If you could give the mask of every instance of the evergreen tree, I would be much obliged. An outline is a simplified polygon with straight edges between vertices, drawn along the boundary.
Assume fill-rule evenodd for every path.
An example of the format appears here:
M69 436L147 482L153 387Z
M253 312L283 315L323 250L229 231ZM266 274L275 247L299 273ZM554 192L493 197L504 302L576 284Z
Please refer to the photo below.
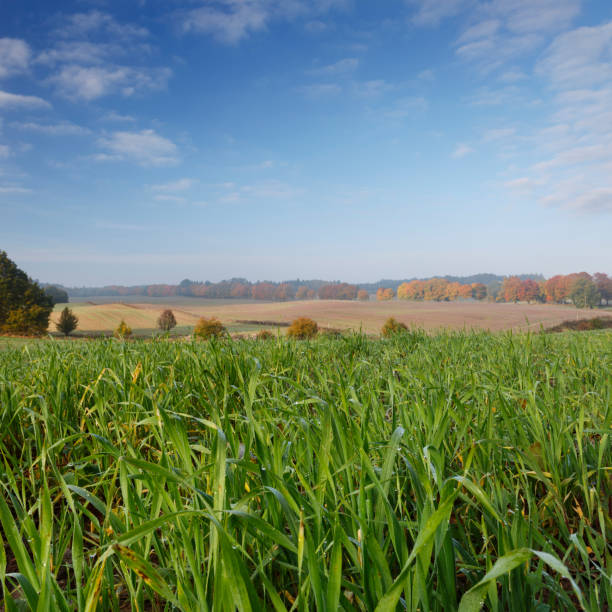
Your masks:
M69 307L65 307L62 311L59 319L56 325L57 330L67 336L78 327L78 318Z

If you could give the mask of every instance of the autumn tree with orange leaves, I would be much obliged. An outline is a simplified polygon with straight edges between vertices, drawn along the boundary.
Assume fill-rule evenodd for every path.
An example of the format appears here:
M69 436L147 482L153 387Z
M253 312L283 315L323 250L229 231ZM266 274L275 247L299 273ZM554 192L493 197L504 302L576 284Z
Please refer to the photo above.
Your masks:
M395 293L392 288L382 288L382 287L377 290L376 296L378 301L387 301L393 299Z

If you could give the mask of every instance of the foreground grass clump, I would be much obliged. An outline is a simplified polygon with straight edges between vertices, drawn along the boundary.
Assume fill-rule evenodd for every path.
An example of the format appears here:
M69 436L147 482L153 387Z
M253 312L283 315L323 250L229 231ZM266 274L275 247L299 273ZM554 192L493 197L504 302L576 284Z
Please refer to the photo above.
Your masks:
M6 609L57 610L458 610L478 610L482 599L490 610L606 610L612 602L610 579L610 427L612 423L612 333L604 331L589 334L495 335L483 333L401 334L384 341L355 336L304 343L280 339L276 342L213 340L207 343L143 342L47 342L0 351L0 526L0 576Z

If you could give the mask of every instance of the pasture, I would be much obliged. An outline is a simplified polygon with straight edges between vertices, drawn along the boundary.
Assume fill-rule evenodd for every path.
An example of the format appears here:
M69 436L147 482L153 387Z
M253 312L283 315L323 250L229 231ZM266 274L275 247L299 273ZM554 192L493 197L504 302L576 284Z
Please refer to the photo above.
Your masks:
M482 329L497 331L510 329L521 330L553 326L567 319L593 317L593 311L577 309L571 306L559 305L464 302L419 302L396 300L385 302L370 301L366 302L334 300L322 300L279 302L266 302L231 300L210 300L194 298L149 298L146 302L128 301L120 303L94 297L91 302L69 304L79 319L79 330L86 332L112 332L123 318L136 333L146 335L155 330L157 318L165 308L172 308L179 326L175 333L188 333L200 317L218 317L233 332L248 332L259 328L239 323L243 321L275 321L286 323L300 316L312 317L321 327L377 333L388 317L393 317L409 326L432 330L443 328L460 329ZM58 305L51 320L56 320L63 305ZM52 321L50 331L55 329Z
M522 334L449 331L431 335L416 330L385 341L358 335L301 342L284 339L192 342L102 340L67 342L44 340L0 351L0 449L3 461L0 494L0 577L6 610L176 610L193 611L249 610L478 611L484 601L488 610L607 610L612 602L610 533L612 389L612 332Z

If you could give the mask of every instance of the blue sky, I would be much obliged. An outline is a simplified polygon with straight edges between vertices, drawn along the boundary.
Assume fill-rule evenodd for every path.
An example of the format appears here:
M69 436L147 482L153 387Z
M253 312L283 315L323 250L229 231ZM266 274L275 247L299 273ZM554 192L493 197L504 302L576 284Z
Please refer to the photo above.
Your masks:
M87 1L5 0L0 7L0 247L35 279L72 285L130 284L244 277L251 279L323 278L356 281L448 274L541 272L546 275L583 270L612 272L612 3L608 0L200 0Z

